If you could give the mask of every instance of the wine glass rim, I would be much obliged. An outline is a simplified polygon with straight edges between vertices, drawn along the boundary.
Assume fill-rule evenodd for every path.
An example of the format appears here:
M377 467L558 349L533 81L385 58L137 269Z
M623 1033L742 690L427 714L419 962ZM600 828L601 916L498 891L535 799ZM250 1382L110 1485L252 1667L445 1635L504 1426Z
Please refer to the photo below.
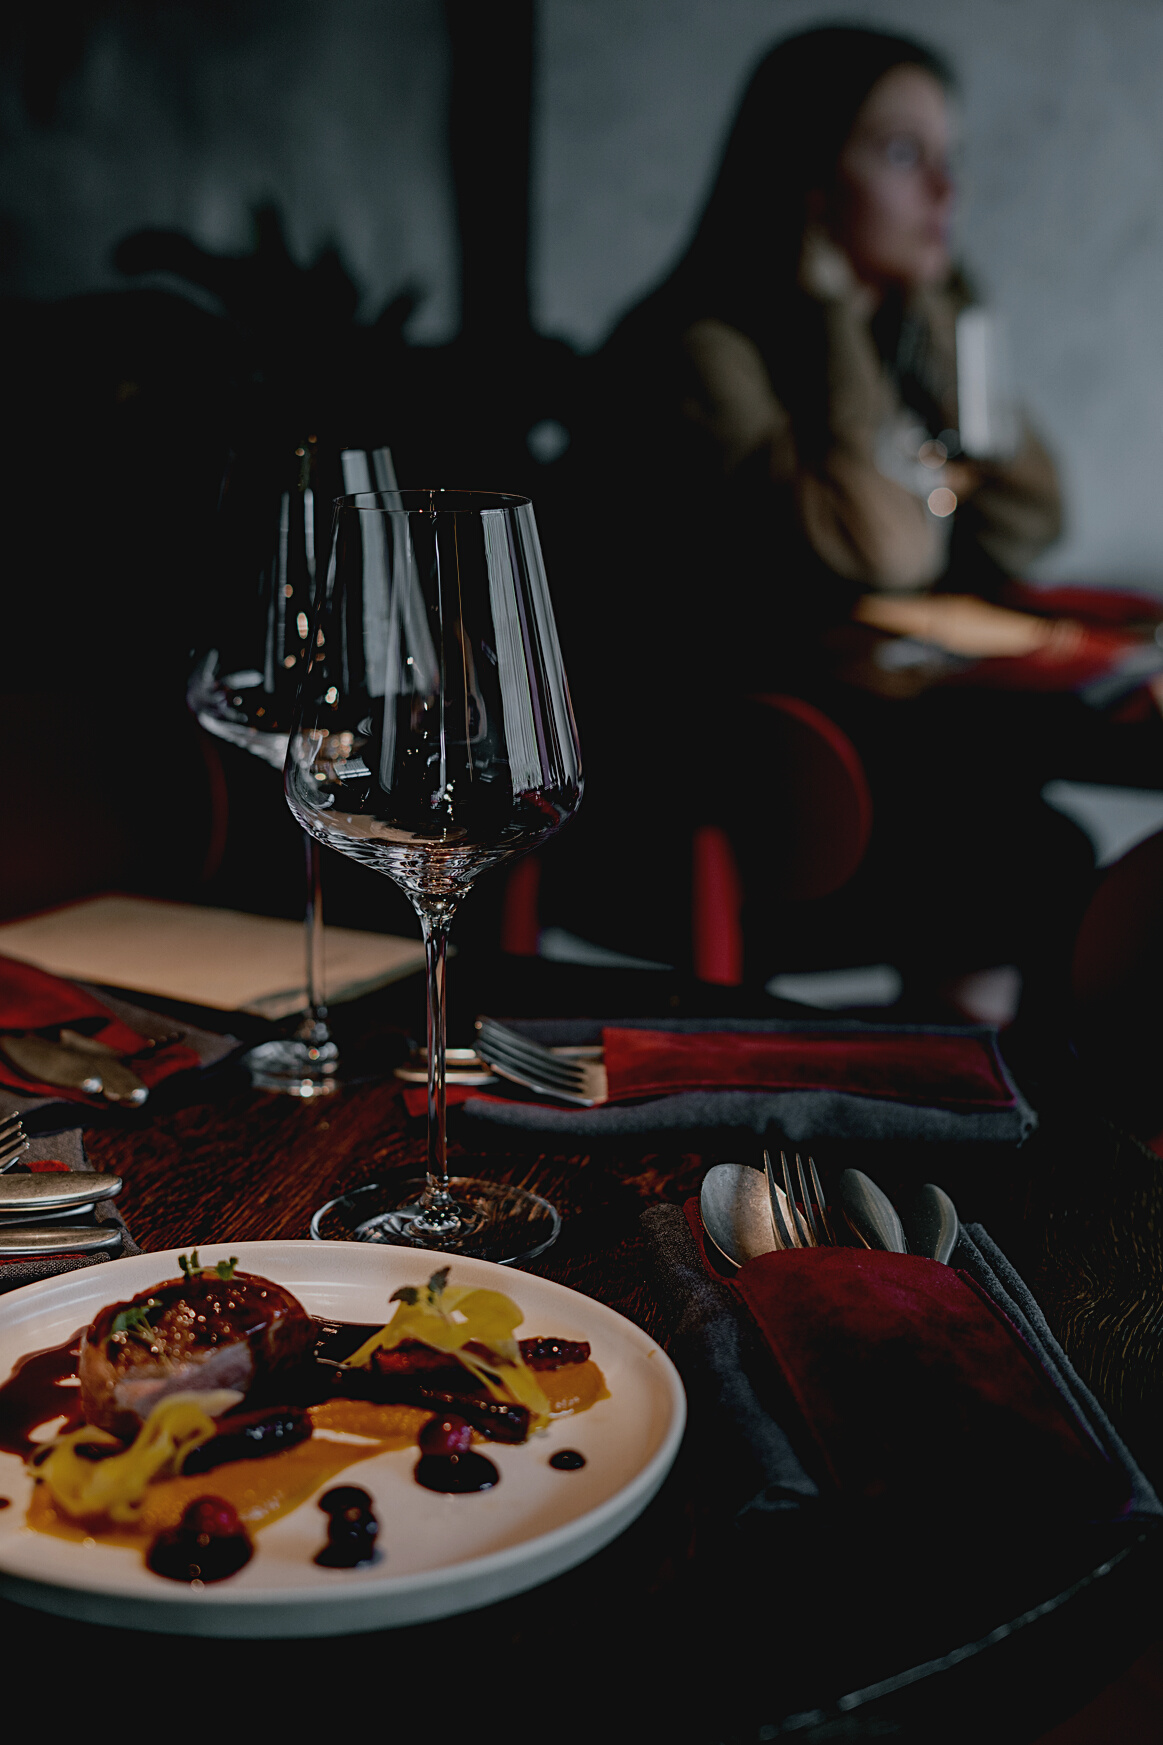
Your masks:
M514 510L531 504L531 499L525 495L478 490L451 490L444 488L367 491L340 496L336 500L336 509L352 509L362 512L401 513L434 513L438 515L476 515L489 510Z

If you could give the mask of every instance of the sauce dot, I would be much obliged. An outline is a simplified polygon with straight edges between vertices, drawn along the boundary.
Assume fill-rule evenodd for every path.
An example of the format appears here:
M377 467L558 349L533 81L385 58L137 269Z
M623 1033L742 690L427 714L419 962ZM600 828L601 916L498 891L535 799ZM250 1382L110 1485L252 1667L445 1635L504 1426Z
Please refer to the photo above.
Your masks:
M11 1499L7 1497L0 1497L0 1511L11 1506Z
M585 1458L580 1452L570 1449L562 1449L549 1458L549 1465L556 1470L563 1471L570 1471L577 1470L585 1466L586 1462Z

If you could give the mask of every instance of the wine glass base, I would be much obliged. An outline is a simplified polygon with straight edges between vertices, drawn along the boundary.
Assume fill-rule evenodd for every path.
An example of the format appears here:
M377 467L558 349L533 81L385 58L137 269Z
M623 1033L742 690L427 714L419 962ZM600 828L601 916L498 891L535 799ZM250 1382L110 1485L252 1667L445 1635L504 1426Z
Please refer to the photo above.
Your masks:
M473 1178L451 1177L448 1187L461 1221L459 1229L431 1236L417 1229L417 1221L424 1213L419 1199L427 1183L422 1179L394 1186L373 1183L327 1202L315 1212L310 1227L311 1237L321 1240L353 1240L424 1249L507 1264L532 1258L552 1245L561 1230L561 1216L550 1202L526 1190Z
M297 1038L284 1038L261 1044L243 1056L254 1087L308 1099L330 1094L339 1088L339 1054L336 1044L329 1040L319 1045L312 1045Z

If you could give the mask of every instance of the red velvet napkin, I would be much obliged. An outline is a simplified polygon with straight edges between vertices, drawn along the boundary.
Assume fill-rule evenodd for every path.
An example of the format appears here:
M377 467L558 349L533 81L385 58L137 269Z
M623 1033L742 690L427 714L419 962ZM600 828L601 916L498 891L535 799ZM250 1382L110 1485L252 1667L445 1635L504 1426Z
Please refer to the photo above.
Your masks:
M817 1475L855 1506L909 1512L932 1508L934 1533L949 1513L1110 1519L1126 1508L1130 1483L1078 1424L1018 1330L967 1274L925 1258L846 1247L771 1253L748 1263L727 1281L751 1313L815 1450ZM686 1204L688 1222L706 1262L708 1258L696 1201Z
M611 1102L699 1089L834 1090L904 1103L940 1106L960 1110L1001 1110L1015 1107L1015 1097L989 1037L874 1032L839 1035L745 1032L684 1034L636 1029L606 1028L602 1035Z
M98 1030L86 1025L86 1033L123 1056L133 1056L148 1048L148 1042L87 991L22 961L0 956L0 1032L29 1031L74 1025L80 1020L100 1018L103 1022ZM200 1067L201 1061L193 1049L180 1044L172 1044L132 1061L132 1069L149 1088L179 1071ZM0 1052L0 1084L23 1095L71 1101L95 1107L109 1107L106 1098L24 1078Z

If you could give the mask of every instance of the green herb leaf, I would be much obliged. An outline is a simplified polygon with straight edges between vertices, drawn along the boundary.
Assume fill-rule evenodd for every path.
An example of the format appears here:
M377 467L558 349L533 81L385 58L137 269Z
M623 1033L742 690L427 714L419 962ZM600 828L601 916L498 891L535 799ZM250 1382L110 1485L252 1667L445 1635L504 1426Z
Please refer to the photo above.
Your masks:
M411 1306L416 1304L419 1300L419 1292L414 1286L401 1286L389 1297L389 1302L399 1301Z
M183 1254L178 1257L179 1267L187 1279L192 1282L196 1278L201 1277L202 1271L198 1257L198 1250L194 1249L188 1256Z
M218 1262L215 1267L216 1276L221 1280L228 1281L233 1278L238 1262L237 1257L231 1257L227 1260Z
M160 1304L160 1299L150 1297L145 1304L133 1306L120 1312L115 1318L111 1330L114 1335L124 1333L140 1338L150 1333L149 1312Z
M446 1266L436 1272L430 1277L427 1287L430 1301L434 1304L443 1293L447 1284L450 1271L450 1267Z

